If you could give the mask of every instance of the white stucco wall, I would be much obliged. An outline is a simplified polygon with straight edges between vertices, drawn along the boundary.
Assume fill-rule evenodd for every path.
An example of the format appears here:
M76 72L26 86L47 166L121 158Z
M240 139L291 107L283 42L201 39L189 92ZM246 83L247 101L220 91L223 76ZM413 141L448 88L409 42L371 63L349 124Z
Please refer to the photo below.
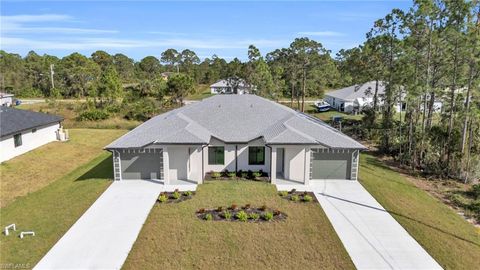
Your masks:
M262 170L264 172L270 173L270 159L271 157L270 148L265 146L262 139L258 139L249 143L248 145L238 145L238 170L249 171L247 170L256 171ZM265 160L264 165L249 165L248 163L249 159L248 154L249 156L249 152L248 147L251 146L261 146L265 147L265 156Z
M13 134L0 139L0 162L5 161L22 154L48 143L57 140L57 135L56 131L60 128L60 123L55 123L49 125L37 128L36 132L32 132L32 129L27 130L22 132L22 145L16 148L14 144Z
M284 178L288 179L301 182L305 182L305 175L306 169L309 169L309 161L308 164L306 158L307 148L304 146L284 146L285 151L284 154L285 155L284 170Z
M225 148L224 157L224 161L225 161L223 165L208 165L208 148L207 146L204 150L205 173L212 171L222 171L226 170L231 171L235 171L236 167L235 160L235 150L237 147L237 170L241 170L246 171L250 170L255 171L261 170L268 173L270 172L270 150L267 146L266 148L264 143L261 139L253 141L248 144L225 144L224 142L214 139L212 139L209 145L209 147L219 146L223 146ZM248 146L265 146L265 165L248 165Z

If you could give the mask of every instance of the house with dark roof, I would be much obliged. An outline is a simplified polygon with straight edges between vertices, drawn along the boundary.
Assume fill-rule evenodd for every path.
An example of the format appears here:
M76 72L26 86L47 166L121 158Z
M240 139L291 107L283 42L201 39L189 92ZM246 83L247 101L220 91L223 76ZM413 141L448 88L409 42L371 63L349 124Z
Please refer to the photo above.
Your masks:
M54 115L17 109L3 106L0 106L0 163L32 150L38 147L53 141L67 139L61 128L62 117Z
M253 95L218 95L185 106L154 117L113 142L104 148L113 153L114 178L118 180L155 179L170 184L185 181L192 183L202 183L207 173L225 171L233 172L246 171L262 171L274 184L278 181L290 181L303 184L322 179L334 179L357 180L359 151L365 149L363 145L318 119L296 111L267 99Z

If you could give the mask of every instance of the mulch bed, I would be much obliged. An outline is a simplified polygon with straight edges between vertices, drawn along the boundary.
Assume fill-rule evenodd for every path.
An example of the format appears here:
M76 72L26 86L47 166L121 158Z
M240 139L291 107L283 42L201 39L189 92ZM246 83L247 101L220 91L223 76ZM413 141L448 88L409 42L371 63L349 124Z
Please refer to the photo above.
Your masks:
M212 176L212 172L208 172L205 176L205 180L209 181L214 180L220 180L227 181L232 180L251 181L266 182L270 182L270 180L267 173L262 173L262 175L260 176L255 177L252 172L242 172L240 171L235 174L235 176L228 175L228 172L222 172L221 171L220 176L214 177L216 176Z
M157 200L157 202L163 204L174 203L178 203L191 199L197 193L194 191L190 191L191 195L187 195L185 191L183 192L178 191L178 192L180 195L181 196L177 199L175 199L174 194L176 192L162 192ZM161 196L164 195L167 197L167 201L162 202L161 200L160 202L160 196Z
M292 190L286 193L281 191L279 192L278 193L280 197L286 200L297 203L305 203L318 202L313 192L303 192ZM311 200L307 200L305 196L310 196Z
M219 207L215 209L199 209L196 213L197 217L202 220L207 221L207 215L212 215L210 220L217 221L243 222L258 223L280 221L286 220L287 216L286 214L276 209L268 208L264 206L260 207L253 207L246 205L248 206L240 207L233 206L231 207ZM244 221L239 219L237 216L237 214L242 211L248 215L248 219ZM270 221L265 218L265 213L272 213L273 217ZM231 218L227 219L225 215L226 210L231 214ZM254 219L250 216L254 213L258 215L258 219Z

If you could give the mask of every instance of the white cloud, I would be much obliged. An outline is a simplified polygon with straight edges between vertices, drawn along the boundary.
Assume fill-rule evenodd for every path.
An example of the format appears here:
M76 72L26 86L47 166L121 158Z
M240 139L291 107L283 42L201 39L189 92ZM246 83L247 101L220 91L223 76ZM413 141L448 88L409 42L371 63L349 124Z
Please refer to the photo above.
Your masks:
M5 33L12 33L16 34L23 33L46 33L69 34L93 34L116 33L119 32L115 30L93 29L89 28L67 27L62 27L40 26L37 24L52 22L61 22L63 23L72 21L72 17L68 15L54 14L42 14L38 15L24 15L0 16L0 20L2 25L1 30L2 35ZM30 25L34 23L34 27Z
M301 35L311 36L328 37L336 37L345 36L345 34L343 33L338 32L334 31L307 31L303 32L299 32L296 34Z
M23 14L25 15L14 15L6 16L4 15L0 16L0 19L3 21L20 23L33 22L46 22L61 21L65 21L70 20L73 18L72 17L68 15L56 14L49 14L31 15L27 15Z
M277 40L271 40L259 39L261 40L249 39L242 40L212 39L205 40L197 39L160 39L156 40L134 39L108 38L85 38L45 40L14 37L7 37L3 36L1 42L1 46L6 50L13 50L23 48L33 50L45 49L68 50L76 50L126 48L150 48L165 47L199 49L246 49L250 44L254 44L259 47L270 48L281 46L287 43L283 41Z

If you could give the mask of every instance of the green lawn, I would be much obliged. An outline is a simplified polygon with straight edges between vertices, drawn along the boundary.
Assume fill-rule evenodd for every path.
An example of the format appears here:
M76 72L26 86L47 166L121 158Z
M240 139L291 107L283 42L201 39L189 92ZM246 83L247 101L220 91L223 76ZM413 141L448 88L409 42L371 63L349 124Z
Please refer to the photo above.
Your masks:
M79 166L88 162L101 153L104 152L103 147L126 132L126 130L120 130L112 129L108 130L94 129L69 129L70 141L66 142L53 142L38 148L22 155L0 164L0 173L2 180L0 184L0 203L1 207L5 207L18 198L29 194L47 186L51 183Z
M195 91L193 94L188 95L185 99L188 100L199 100L213 96L213 94L211 94L209 85L208 85L201 84L196 86Z
M89 162L81 166L47 186L26 196L17 199L6 207L0 209L1 223L2 228L8 224L15 223L18 231L9 236L1 235L0 265L18 264L25 268L32 268L65 233L111 183L112 171L111 154L104 152ZM34 230L37 236L22 239L18 238L18 232L27 230ZM56 167L50 167L45 170L56 170Z
M474 227L445 205L424 191L416 187L401 175L387 167L373 156L364 153L361 157L359 178L364 187L375 197L384 208L390 212L393 216L427 251L431 255L446 269L478 269L480 260L480 230Z
M300 204L281 199L276 193L275 186L268 183L232 180L208 182L199 186L197 193L193 199L177 204L157 204L152 210L123 268L128 269L320 269L353 269L354 267L348 255L318 203ZM281 210L289 216L284 222L261 223L217 222L199 220L194 213L200 208L215 208L219 206L228 206L233 203L243 205L248 203L254 206L266 205Z

